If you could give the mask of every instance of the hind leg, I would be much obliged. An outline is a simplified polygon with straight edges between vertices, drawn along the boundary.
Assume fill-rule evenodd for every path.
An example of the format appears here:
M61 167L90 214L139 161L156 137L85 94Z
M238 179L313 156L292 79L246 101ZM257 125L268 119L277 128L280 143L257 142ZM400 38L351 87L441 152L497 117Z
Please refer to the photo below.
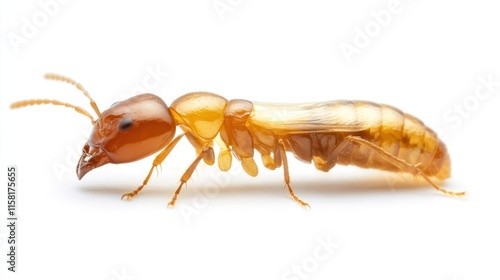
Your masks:
M387 152L381 148L374 144L364 139L358 137L352 136L347 136L337 147L331 155L337 157L342 151L342 147L346 148L345 147L349 145L358 145L363 146L372 150L380 156L391 164L398 168L403 172L411 174L416 178L421 177L437 190L447 195L457 197L462 197L467 194L464 192L455 192L446 190L440 187L429 178L417 165L411 164L402 159L395 156Z

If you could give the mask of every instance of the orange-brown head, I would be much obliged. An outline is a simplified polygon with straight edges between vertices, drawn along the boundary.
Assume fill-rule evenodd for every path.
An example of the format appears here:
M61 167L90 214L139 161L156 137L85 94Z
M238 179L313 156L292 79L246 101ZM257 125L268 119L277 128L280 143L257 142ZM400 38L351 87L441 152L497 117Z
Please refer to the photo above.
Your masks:
M91 106L97 115L97 120L87 111L78 106L56 100L44 99L34 99L19 101L10 105L12 109L35 105L49 104L71 108L90 119L94 127L88 140L83 149L83 153L78 163L76 170L79 180L88 172L107 163L124 163L139 160L156 152L169 144L175 134L176 124L168 107L161 98L152 94L142 94L114 104L101 114L95 102L81 84L67 77L55 74L46 74L44 78L66 82L73 85L83 93L90 101Z
M83 153L79 161L76 169L78 178L81 179L85 174L94 169L108 163L123 163L135 161L150 155L164 148L172 139L175 134L175 122L167 106L160 97L150 94L142 94L120 102L115 103L107 110L102 113L100 118L96 120L95 124L87 143L83 149Z

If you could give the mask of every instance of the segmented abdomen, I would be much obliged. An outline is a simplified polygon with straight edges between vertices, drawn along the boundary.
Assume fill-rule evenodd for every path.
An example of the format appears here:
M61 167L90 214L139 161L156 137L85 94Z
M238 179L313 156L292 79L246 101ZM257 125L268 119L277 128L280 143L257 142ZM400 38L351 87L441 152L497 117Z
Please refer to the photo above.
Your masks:
M335 164L354 165L365 168L374 168L392 171L399 171L399 169L385 160L371 148L363 146L353 145L345 149L334 163L329 157L334 149L339 145L346 136L350 135L360 137L373 143L387 152L407 162L418 166L427 175L442 179L450 177L450 159L444 144L431 129L426 126L418 119L391 106L362 101L336 101L336 106L340 106L343 111L352 113L348 115L351 120L344 120L364 125L366 129L358 131L291 133L277 136L283 140L287 149L291 151L299 158L309 162L313 161L318 169L326 171L332 168Z
M370 127L367 131L363 132L360 136L366 140L370 141L391 154L412 164L416 164L428 175L443 179L450 176L450 162L448 153L444 144L431 129L424 125L422 121L391 106L378 104L367 102L358 101L346 106L352 106L355 111L358 118L371 118L374 123ZM372 150L366 147L355 146L349 155L345 154L339 158L339 164L353 164L362 167L370 168L375 168L398 171L398 169L379 156Z

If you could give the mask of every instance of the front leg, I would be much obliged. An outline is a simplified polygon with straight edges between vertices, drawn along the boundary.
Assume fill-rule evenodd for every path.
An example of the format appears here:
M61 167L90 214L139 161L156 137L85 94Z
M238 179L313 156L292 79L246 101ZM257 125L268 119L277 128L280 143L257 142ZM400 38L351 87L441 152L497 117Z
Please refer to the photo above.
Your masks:
M212 147L206 147L197 157L191 164L181 177L179 186L176 190L171 200L168 204L168 207L174 207L178 196L182 188L182 187L192 175L192 174L201 160L202 159L208 155L211 155L213 158L214 152Z
M147 176L141 185L134 190L134 191L127 193L122 196L122 200L129 200L136 196L144 187L148 182L151 176L154 169L163 162L168 155L179 141L184 135L185 134L180 134L182 135L177 136L173 141L169 143L165 149L159 154L158 154L154 160L151 168Z

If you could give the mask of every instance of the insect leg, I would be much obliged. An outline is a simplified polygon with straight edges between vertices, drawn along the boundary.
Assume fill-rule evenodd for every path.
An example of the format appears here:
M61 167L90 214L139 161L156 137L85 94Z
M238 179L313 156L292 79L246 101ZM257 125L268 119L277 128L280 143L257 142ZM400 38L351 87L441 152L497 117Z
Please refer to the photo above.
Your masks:
M381 148L374 144L364 139L358 137L352 136L347 136L339 146L342 146L344 142L348 141L348 142L364 146L373 150L379 155L390 163L397 167L401 169L401 171L410 173L415 177L420 176L423 178L437 190L447 195L451 196L462 197L467 194L464 192L454 192L446 190L441 188L436 184L416 165L411 164L387 152Z
M220 134L217 134L216 139L215 137L216 142L220 148L220 151L218 157L218 165L220 170L224 171L228 171L230 168L232 164L232 158L231 151L228 145L221 139Z
M181 177L179 186L176 190L171 200L168 204L168 207L174 207L178 196L182 188L182 187L189 179L199 163L204 157L207 154L213 154L213 149L212 147L208 147L202 150L202 151L192 163Z
M147 176L143 182L141 186L137 187L134 191L127 193L122 196L122 199L129 200L136 196L144 187L148 182L151 176L154 169L155 168L162 163L171 151L179 141L184 135L185 134L180 134L182 135L179 135L172 141L167 145L167 147L158 154L154 160L151 168Z
M298 198L291 187L290 183L290 179L287 159L284 145L281 139L278 142L278 149L276 149L276 152L278 152L278 155L275 155L275 158L281 158L281 163L283 164L285 184L292 198L303 207L310 208L309 204Z

